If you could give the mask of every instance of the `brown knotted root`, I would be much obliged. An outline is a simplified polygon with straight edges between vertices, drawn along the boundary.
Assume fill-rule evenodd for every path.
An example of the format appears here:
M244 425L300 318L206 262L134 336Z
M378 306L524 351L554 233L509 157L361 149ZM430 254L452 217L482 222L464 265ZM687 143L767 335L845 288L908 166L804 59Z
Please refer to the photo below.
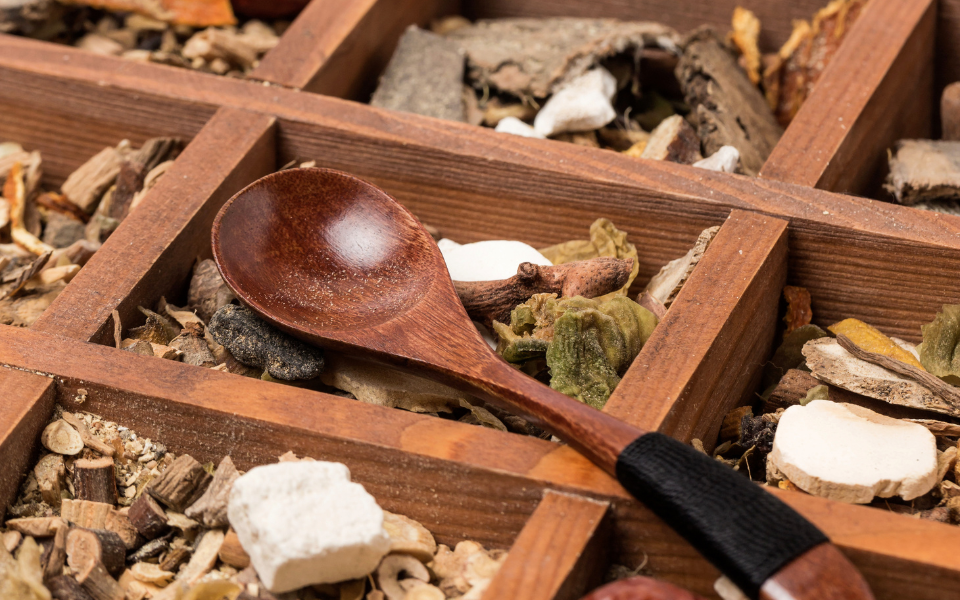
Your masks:
M602 257L552 266L541 266L530 263L521 263L516 276L503 280L476 282L454 282L457 293L469 316L474 320L490 326L494 320L508 322L513 308L529 299L533 295L543 293L555 293L562 297L582 296L589 299L606 294L624 286L632 270L633 259L621 259Z

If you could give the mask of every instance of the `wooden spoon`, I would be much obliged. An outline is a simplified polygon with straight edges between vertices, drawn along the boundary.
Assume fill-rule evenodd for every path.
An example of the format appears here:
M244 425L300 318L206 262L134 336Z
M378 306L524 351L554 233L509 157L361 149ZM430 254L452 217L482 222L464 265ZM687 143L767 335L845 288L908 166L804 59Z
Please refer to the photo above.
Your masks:
M323 169L291 169L263 177L234 196L221 210L212 226L213 253L223 278L241 300L270 323L300 339L342 353L361 354L385 364L422 374L477 396L553 432L621 482L623 486L669 524L751 597L786 599L867 599L873 596L857 571L818 529L753 482L693 448L661 434L644 432L553 390L513 368L487 346L464 311L435 242L414 216L379 188L347 174Z

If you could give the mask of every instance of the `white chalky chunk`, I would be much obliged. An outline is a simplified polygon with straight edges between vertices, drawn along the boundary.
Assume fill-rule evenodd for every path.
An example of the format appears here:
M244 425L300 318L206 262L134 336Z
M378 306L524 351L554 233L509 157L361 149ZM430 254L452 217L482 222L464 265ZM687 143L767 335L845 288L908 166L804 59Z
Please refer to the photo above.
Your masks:
M544 139L546 137L535 130L537 129L515 117L506 117L501 119L495 128L495 131L500 132L527 137Z
M566 132L588 131L600 128L614 120L616 113L611 103L616 93L617 82L614 76L602 67L598 67L583 74L552 95L534 119L534 129L542 135L547 137Z
M316 462L287 462L257 467L237 479L232 486L227 516L262 583L273 593L280 593L315 584L336 582L362 577L373 571L390 548L390 539L383 525L383 511L361 485L350 482L350 471L342 463Z
M552 266L551 262L531 246L518 241L494 240L461 245L446 239L441 239L438 244L451 277L455 281L463 282L500 280L515 276L520 263L529 262L543 266Z
M692 166L714 171L730 173L735 172L737 166L740 158L740 154L736 147L730 146L723 146L710 156L701 160L694 162Z
M927 493L937 482L937 450L934 436L921 425L887 417L860 406L816 400L804 406L791 406L781 415L768 461L801 489L815 495L851 503L870 503L876 495L885 498L898 495L907 501Z

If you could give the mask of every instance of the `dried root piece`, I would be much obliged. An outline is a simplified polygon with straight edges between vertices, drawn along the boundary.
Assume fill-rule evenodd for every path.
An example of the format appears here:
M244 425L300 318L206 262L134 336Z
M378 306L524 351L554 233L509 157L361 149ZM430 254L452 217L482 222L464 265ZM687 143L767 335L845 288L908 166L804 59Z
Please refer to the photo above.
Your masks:
M34 473L43 501L55 508L61 506L61 493L65 486L65 468L63 458L60 454L48 454L41 459L34 468Z
M758 42L761 26L759 19L750 11L737 5L734 10L732 18L732 30L729 37L734 46L739 50L741 57L741 63L751 83L757 85L760 80L761 57Z
M562 297L580 296L590 298L601 296L621 288L625 285L633 269L633 259L622 260L604 257L552 266L541 266L530 263L521 263L516 276L504 280L484 282L454 282L459 298L470 317L489 326L494 321L507 321L512 309L535 294L544 293L554 293Z
M703 153L709 156L728 145L736 148L740 154L741 165L745 174L756 175L782 134L782 130L771 113L763 97L737 64L735 59L713 30L701 27L686 40L684 51L675 71L687 103L694 112Z
M645 143L640 158L688 164L692 164L702 159L700 151L701 142L688 122L679 115L673 115L660 123L651 133L649 138Z
M203 469L202 465L189 455L180 455L160 476L151 483L147 490L155 499L177 512L181 512L200 498L212 480L212 476Z
M775 114L781 126L786 127L797 113L817 82L869 0L832 0L828 5L816 13L811 24L805 21L796 21L792 35L765 69L763 79L768 104Z
M538 251L555 265L557 265L603 257L633 260L633 265L630 275L624 285L618 290L597 298L597 300L602 300L619 295L625 295L639 272L639 263L636 247L627 241L627 233L616 228L609 219L599 218L590 225L590 240L577 240L561 243Z
M74 414L69 412L62 412L62 419L75 428L76 428L85 446L90 448L103 455L109 457L113 457L116 452L113 446L102 441L91 433L85 422Z
M3 197L9 203L10 209L11 237L15 243L35 254L40 255L53 251L53 248L42 242L32 233L25 228L25 219L28 209L28 198L22 163L15 163L11 169L3 189Z
M783 295L788 305L785 315L783 319L786 324L786 329L783 335L787 335L799 328L810 323L812 319L811 298L809 291L805 288L794 286L785 286L783 290Z
M669 262L663 267L659 273L652 278L645 288L644 293L648 293L668 309L675 300L683 286L697 265L721 227L715 226L703 231L690 251L684 256Z
M84 446L83 441L78 431L64 420L60 419L51 423L45 427L41 435L41 444L50 451L62 455L72 456L80 453Z

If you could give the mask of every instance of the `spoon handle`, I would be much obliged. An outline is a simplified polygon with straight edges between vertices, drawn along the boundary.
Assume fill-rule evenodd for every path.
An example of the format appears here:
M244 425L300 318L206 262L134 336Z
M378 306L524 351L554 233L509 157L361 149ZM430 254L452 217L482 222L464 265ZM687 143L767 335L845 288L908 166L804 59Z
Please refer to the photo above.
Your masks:
M656 432L645 432L541 384L496 357L476 362L471 369L461 369L453 376L489 401L531 420L560 437L606 471L615 476L622 486L689 542L751 598L787 599L871 599L872 595L858 572L814 525L757 484L718 461L688 445Z

